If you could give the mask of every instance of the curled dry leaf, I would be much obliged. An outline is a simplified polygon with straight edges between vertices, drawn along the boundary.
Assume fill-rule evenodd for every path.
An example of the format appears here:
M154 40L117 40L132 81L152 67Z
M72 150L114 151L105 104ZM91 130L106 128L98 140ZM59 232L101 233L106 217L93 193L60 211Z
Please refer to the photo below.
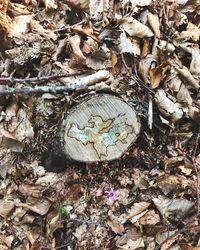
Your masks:
M70 6L76 8L81 11L83 11L89 13L90 9L89 7L90 1L88 0L64 0L64 2L68 4Z
M157 14L155 14L149 13L148 16L148 21L155 35L159 40L160 38L160 22Z
M157 88L160 84L161 81L165 78L166 74L165 74L168 68L169 64L168 62L165 62L161 64L155 68L150 69L149 74L150 72L151 80L151 86L153 89Z
M56 0L44 0L45 6L45 8L48 12L48 10L57 9L57 5L55 1Z
M20 203L19 206L23 207L43 216L44 215L49 211L49 207L50 208L52 203L47 199L39 199L41 200L32 199L32 204L30 204Z
M200 53L199 46L197 44L185 43L180 43L179 46L185 51L191 54L192 58L190 65L190 71L191 73L196 75L200 74Z
M70 36L69 40L68 40L72 50L71 61L71 66L85 64L85 61L86 59L82 52L80 48L80 43L81 41L79 36L77 35L75 35L71 37Z
M161 249L164 250L166 250L173 249L169 247L179 238L179 235L177 235L174 234L177 232L175 231L166 231L164 232L159 232L156 236L156 241L159 245L163 243L164 241L168 241L162 245ZM169 240L167 240L170 236L171 237L173 238L171 238ZM174 235L175 235L176 236L173 237L172 236ZM178 249L180 249L179 247Z
M139 40L135 39L126 38L128 37L126 35L123 31L120 36L120 38L119 49L121 53L129 53L135 55L140 55L140 47Z
M38 227L35 227L31 228L27 233L27 237L30 243L33 244L37 241L36 240L40 237L40 228Z
M14 236L12 235L7 236L3 234L0 234L0 241L4 243L5 245L6 243L6 247L7 245L10 249L12 244L12 243L14 239ZM0 244L0 249L2 249L1 246Z
M163 89L160 89L156 92L155 97L155 101L161 113L167 117L171 117L170 118L173 123L177 121L182 118L184 114L187 110L188 109L183 109L183 108L180 103L175 103L170 99L169 98L166 94Z
M83 52L86 54L92 53L92 52L96 51L98 47L98 43L92 38L91 37L87 37L87 39L84 43L83 48Z
M151 37L153 36L153 33L150 28L133 18L131 17L127 17L120 20L120 26L124 31L128 33L128 35L138 37L140 38Z
M139 63L139 71L140 75L144 81L146 83L150 83L150 70L152 63L156 62L157 61L155 57L153 55L149 55L146 57L141 59Z
M191 105L189 107L189 117L191 117L195 122L196 120L197 124L200 124L200 108L195 107Z
M181 78L183 78L184 82L188 85L197 90L198 90L200 86L199 87L199 82L195 79L188 69L188 68L184 66L180 67L178 65L174 65L174 66Z
M158 209L164 218L168 218L171 216L176 217L174 218L179 219L181 218L190 210L194 207L195 203L191 201L184 199L168 199L162 196L158 197L160 198L155 198L155 197L152 199L155 205Z
M32 196L32 197L39 198L41 196L42 186L33 184L28 184L22 183L24 184L19 185L18 190L23 196L27 197Z
M10 33L12 26L12 22L11 18L7 15L8 6L9 2L8 0L4 0L1 2L0 15L0 34L1 36L8 35Z
M196 188L195 181L193 180L188 180L185 176L179 175L169 175L165 174L165 175L158 178L158 185L159 187L165 195L169 194L170 192L177 193L175 192L180 193L181 191L185 191L186 193L188 192L191 193L195 194L196 192ZM177 163L178 162L178 158L174 156L173 160L177 159ZM164 164L167 166L167 164L171 164L166 161ZM187 187L187 192L185 190L186 188ZM173 164L172 162L170 163Z
M144 242L143 238L139 238L135 240L129 239L127 243L124 245L120 247L119 248L119 249L128 250L133 250L137 249L142 248L145 246L144 243Z
M135 203L127 212L126 214L122 214L120 218L121 223L124 224L127 220L131 220L132 222L133 223L134 223L147 212L148 211L147 209L150 205L150 203L148 202L138 202L140 203ZM133 217L137 216L137 219L137 220L133 219L135 218ZM140 217L138 217L139 216L137 215L141 215ZM143 214L142 215L141 214L141 213ZM134 220L134 222L132 221ZM142 212L143 212L145 213L143 213Z
M179 37L177 38L180 39L188 40L192 39L193 41L197 41L199 40L200 32L199 28L194 24L190 22L189 22L187 26L187 27L186 31L183 31L181 32Z

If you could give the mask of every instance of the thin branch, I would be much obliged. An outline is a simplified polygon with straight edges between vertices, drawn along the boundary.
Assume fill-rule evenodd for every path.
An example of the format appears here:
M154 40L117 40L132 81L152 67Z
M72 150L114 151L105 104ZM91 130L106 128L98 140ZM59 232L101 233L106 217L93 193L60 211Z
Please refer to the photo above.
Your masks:
M54 75L41 77L25 78L22 79L22 78L5 77L1 77L0 79L0 83L16 83L14 82L22 83L39 82L43 82L59 79L65 77L69 77L79 75L83 73L79 72L77 73L70 74Z
M76 87L75 85L70 87L66 86L57 86L53 85L51 86L41 86L31 87L15 88L9 87L5 89L1 90L0 91L0 96L10 95L25 94L35 94L50 93L57 94L59 93L70 92L78 88L85 88L88 86L83 86L81 87L80 85Z
M54 94L59 93L70 92L77 89L87 89L89 86L97 84L102 81L107 81L112 82L112 76L109 71L103 70L102 70L95 72L95 73L76 80L77 81L70 81L67 86L57 86L54 82L54 85L44 86L27 87L17 88L2 86L1 84L0 92L0 96L10 95L19 94L33 94L52 93ZM54 78L52 77L57 77L58 79L58 76L50 76L49 75L48 80ZM47 80L47 77L44 79ZM28 78L27 81L29 80Z

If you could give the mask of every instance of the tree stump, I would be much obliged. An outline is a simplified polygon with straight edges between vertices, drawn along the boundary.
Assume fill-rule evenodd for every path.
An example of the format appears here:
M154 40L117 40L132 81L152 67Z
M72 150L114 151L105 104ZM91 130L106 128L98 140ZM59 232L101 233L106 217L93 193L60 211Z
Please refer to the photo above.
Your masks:
M113 95L101 94L92 97L74 106L63 120L58 136L55 141L50 159L51 164L53 168L56 169L55 164L64 164L68 160L73 160L73 161L89 163L93 162L110 161L121 157L122 155L137 138L140 131L140 122L135 111L131 106L121 99Z

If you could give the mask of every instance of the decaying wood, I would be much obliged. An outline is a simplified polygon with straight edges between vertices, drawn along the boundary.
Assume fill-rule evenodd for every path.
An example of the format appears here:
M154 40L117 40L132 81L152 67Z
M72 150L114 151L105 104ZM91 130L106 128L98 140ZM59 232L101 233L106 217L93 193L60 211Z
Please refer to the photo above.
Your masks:
M63 120L59 134L56 139L51 160L54 162L50 164L52 168L56 169L55 165L60 157L63 165L68 160L72 160L80 162L91 162L110 161L121 157L124 152L129 148L132 143L136 140L140 130L140 123L136 114L133 108L121 99L112 95L107 95L103 94L101 95L93 96L92 98L85 100L70 110L66 118Z

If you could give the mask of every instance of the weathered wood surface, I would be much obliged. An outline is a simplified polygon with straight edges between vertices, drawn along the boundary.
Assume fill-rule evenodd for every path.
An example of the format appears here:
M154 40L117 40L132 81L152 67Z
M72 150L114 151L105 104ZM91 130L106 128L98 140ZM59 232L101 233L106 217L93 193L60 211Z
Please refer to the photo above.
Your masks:
M77 105L70 111L68 115L63 121L59 135L62 151L66 158L81 162L89 162L110 161L121 157L121 156L137 138L140 130L140 123L133 108L121 99L115 96L102 94L102 95L95 96Z

